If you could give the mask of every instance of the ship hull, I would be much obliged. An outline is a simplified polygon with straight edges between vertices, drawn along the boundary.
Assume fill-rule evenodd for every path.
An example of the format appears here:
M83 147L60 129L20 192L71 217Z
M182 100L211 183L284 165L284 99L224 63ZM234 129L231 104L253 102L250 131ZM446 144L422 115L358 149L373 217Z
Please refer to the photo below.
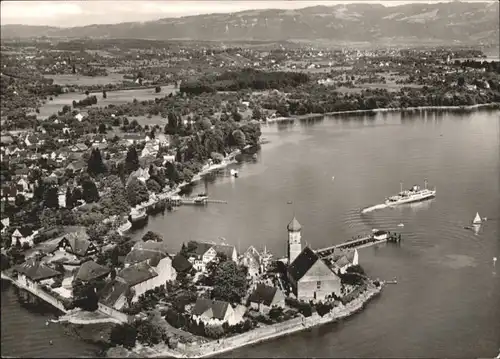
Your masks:
M419 202L435 198L436 194L435 192L431 192L431 193L424 195L420 196L416 196L405 199L402 199L397 201L391 202L392 201L387 201L384 203L388 206L393 206L410 203Z

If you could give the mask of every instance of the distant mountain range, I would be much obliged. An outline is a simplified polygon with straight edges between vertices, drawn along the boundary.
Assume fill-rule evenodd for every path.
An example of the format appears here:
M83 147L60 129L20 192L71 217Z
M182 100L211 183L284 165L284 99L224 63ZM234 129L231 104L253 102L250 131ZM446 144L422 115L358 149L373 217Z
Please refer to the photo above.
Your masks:
M213 14L174 18L169 18L146 22L133 22L108 25L91 25L82 27L62 28L43 26L11 25L1 26L1 38L51 37L78 38L133 38L157 40L169 40L173 39L231 41L260 40L274 41L289 40L325 40L343 42L419 42L479 44L499 44L499 2L480 3L450 2L446 3L427 4L419 3L388 7L377 4L358 4L309 7L297 10L286 10L274 9L245 11L227 14Z

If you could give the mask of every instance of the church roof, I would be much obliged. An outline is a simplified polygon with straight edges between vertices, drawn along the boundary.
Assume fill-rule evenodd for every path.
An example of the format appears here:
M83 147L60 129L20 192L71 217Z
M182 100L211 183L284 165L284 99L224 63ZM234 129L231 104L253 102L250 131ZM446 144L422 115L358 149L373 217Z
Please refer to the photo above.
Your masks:
M288 268L288 271L293 278L298 282L309 270L316 262L320 259L316 253L312 251L309 247L305 247L299 255L295 259Z
M302 227L301 226L297 219L294 217L290 223L289 223L287 227L288 231L292 231L295 232L300 231Z

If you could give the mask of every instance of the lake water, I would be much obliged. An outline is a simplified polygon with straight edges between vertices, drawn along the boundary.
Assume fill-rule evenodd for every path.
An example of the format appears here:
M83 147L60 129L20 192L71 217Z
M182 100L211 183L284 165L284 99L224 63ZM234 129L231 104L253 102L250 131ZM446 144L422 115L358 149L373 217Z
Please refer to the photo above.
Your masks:
M133 234L138 239L147 230L158 231L176 252L184 240L216 240L220 237L244 250L252 244L261 249L265 245L277 256L284 256L287 236L286 227L294 213L303 227L303 241L312 247L321 247L341 242L376 228L400 232L404 238L402 244L366 248L360 251L360 262L370 276L385 279L397 278L399 284L390 286L362 312L345 321L235 351L226 355L240 357L435 357L459 358L468 357L492 357L500 351L500 262L494 269L493 258L500 256L500 111L463 114L379 114L374 117L337 118L285 126L263 127L263 136L270 140L258 154L258 160L250 159L239 165L239 179L230 178L227 170L194 187L194 193L207 191L213 199L227 200L228 204L212 204L206 207L182 207L175 212L150 218L148 228ZM18 305L10 289L2 289L2 355L87 355L91 347L61 335L57 325L44 326L45 318L29 312ZM398 193L400 180L406 188L417 183L421 185L426 177L437 190L437 197L431 201L361 214L361 209L382 202L386 196ZM477 234L462 228L469 224L476 212L488 219ZM58 338L58 344L50 347L47 339Z

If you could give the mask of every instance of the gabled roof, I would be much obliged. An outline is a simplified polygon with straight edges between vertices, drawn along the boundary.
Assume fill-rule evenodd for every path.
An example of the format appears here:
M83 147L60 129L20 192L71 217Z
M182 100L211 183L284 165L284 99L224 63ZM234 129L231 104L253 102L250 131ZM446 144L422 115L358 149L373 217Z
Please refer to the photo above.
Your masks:
M215 246L213 244L204 242L192 242L196 244L196 248L195 249L193 252L194 255L198 256L202 256L210 249Z
M103 289L100 294L99 302L109 307L113 307L122 294L126 294L125 293L129 287L127 284L120 281L115 280L108 283Z
M145 242L138 242L127 255L125 258L125 263L132 264L140 263L149 260L152 266L156 266L160 260L167 257L168 255L165 243L163 242L155 242L150 240Z
M17 228L17 229L23 237L24 238L25 238L33 234L33 230L31 228L25 227L20 227L22 228Z
M350 264L350 262L346 256L342 256L342 257L335 262L335 263L337 266L342 268L343 267Z
M159 275L151 266L144 262L138 264L127 267L120 271L117 276L123 279L128 285L132 287L138 284L146 281Z
M288 231L295 232L296 232L300 231L302 227L296 218L295 216L290 223L289 223L287 227Z
M227 312L229 306L228 302L214 300L203 298L198 298L194 307L192 311L192 315L201 316L222 320L225 316Z
M172 267L178 272L184 272L189 270L193 267L191 262L189 262L183 255L179 254L178 254L173 258L172 263Z
M45 265L38 261L34 258L29 258L25 263L15 266L14 269L19 273L23 274L34 281L38 281L55 277L61 274L61 273Z
M258 263L260 263L262 259L262 257L258 251L256 250L254 246L250 246L244 254L244 257L252 260Z
M110 269L104 266L100 265L93 261L88 261L83 263L78 271L76 278L77 278L83 281L88 281L99 278L106 275L110 273Z
M249 303L261 303L267 306L270 306L274 298L278 288L274 287L268 286L264 284L258 284L256 288L250 295L248 299Z
M299 281L319 259L318 255L309 248L310 247L305 247L301 253L295 259L289 267L288 271L292 277L295 281Z
M228 259L231 259L234 251L235 249L235 247L231 245L218 244L213 246L213 248L217 251L215 252L226 255Z
M67 239L71 248L72 253L79 256L85 256L89 248L92 243L89 239L90 237L84 232L78 232L74 233L70 233L64 236L63 239Z

